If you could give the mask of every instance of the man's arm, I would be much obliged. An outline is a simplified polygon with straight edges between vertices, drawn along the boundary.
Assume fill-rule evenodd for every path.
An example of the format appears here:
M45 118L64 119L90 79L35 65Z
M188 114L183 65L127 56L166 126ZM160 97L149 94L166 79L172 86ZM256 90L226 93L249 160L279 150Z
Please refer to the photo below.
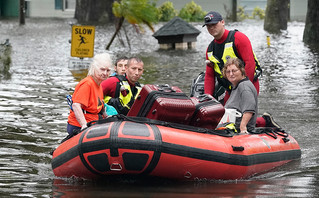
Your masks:
M253 51L250 40L249 40L247 36L241 32L236 32L235 35L235 43L238 54L244 62L245 64L245 68L246 74L250 80L252 82L253 82L255 70L255 61Z
M116 86L118 81L119 80L115 77L111 77L107 79L102 82L101 84L103 91L104 98L106 96L114 97L115 95Z
M207 65L206 68L205 78L204 85L204 93L207 94L213 95L215 87L215 75L213 67Z
M213 67L214 67L213 63L208 60L207 49L206 52L206 70L204 82L204 93L207 94L213 95L215 87L215 75Z

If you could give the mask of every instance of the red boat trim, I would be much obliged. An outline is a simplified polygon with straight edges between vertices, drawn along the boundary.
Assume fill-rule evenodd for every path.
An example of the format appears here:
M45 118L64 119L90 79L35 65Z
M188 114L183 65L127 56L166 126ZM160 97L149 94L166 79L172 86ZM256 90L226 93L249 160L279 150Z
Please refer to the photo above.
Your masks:
M291 160L300 158L301 154L301 150L297 149L293 150L289 150L249 155L232 154L196 148L187 146L164 142L162 142L160 132L156 126L152 126L152 128L157 134L155 140L146 140L127 138L118 138L114 136L111 140L109 139L99 140L81 143L80 146L76 146L53 159L52 164L52 168L54 169L60 166L79 155L81 158L83 163L88 169L94 173L99 174L91 168L83 158L83 154L85 153L107 149L112 149L116 150L120 148L123 149L142 150L155 151L156 154L149 166L143 174L148 174L155 168L160 158L161 153L165 153L180 156L196 159L223 163L232 165L247 166L255 165L259 164ZM81 139L84 137L87 132L83 132ZM115 129L116 128L120 125L116 125ZM110 131L116 131L116 129ZM116 147L114 144L116 141Z

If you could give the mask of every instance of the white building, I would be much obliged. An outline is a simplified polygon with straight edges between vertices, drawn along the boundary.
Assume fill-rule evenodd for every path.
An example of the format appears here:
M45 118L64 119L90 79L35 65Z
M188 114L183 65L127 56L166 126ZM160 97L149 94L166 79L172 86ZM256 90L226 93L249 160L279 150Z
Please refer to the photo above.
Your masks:
M73 18L75 12L76 0L26 0L26 16L29 17L56 17L69 18Z

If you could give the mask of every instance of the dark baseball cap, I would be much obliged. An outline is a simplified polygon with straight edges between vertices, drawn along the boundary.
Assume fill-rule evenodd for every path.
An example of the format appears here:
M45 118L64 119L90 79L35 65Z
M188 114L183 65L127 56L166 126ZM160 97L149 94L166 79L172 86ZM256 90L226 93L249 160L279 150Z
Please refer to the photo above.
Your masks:
M209 11L211 12L208 12L204 18L204 20L205 24L201 27L203 27L208 24L216 24L220 21L224 19L222 17L219 13L214 11Z

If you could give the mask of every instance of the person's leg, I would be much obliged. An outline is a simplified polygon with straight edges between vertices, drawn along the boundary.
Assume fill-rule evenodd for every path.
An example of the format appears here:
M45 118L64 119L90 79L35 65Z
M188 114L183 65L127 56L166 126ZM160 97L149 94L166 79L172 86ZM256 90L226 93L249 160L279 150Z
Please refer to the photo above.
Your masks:
M257 117L256 123L256 127L272 127L281 128L281 127L278 123L277 124L274 120L271 114L266 112L261 116L263 117Z
M257 117L256 122L256 127L266 127L266 120L262 117Z
M67 124L67 131L70 136L75 135L81 130L81 128L73 125Z

